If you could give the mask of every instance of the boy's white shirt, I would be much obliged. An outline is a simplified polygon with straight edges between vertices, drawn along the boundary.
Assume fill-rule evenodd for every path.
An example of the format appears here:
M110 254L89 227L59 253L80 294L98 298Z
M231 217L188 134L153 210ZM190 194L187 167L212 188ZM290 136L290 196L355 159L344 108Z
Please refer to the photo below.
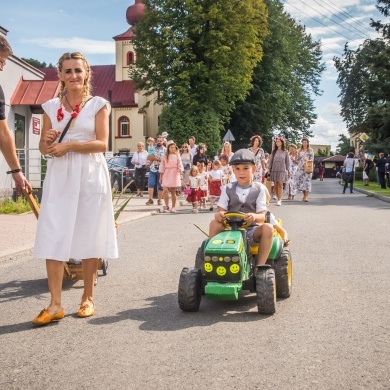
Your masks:
M256 213L258 212L267 211L266 198L266 187L262 183L258 183L261 187L259 195L256 201ZM226 186L221 186L221 194L217 206L223 208L224 210L228 210L228 205L229 199L226 192ZM245 203L247 197L249 193L249 189L244 189L236 185L236 194L238 195L240 202Z

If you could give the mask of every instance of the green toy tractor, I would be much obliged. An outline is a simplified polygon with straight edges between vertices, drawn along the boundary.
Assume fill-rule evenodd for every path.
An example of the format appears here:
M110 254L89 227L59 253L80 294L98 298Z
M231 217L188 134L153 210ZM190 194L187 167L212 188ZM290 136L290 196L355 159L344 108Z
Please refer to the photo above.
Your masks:
M245 213L235 212L225 212L227 229L221 232L211 239L206 239L198 250L195 261L195 268L184 267L181 273L178 290L178 302L181 310L189 312L195 312L199 310L202 294L211 299L222 300L237 300L241 291L256 292L258 310L259 314L273 314L276 309L276 298L287 298L291 295L292 279L292 261L289 248L284 246L284 242L278 234L274 233L272 246L266 265L256 266L256 258L259 246L249 247L247 238L246 225L244 219Z

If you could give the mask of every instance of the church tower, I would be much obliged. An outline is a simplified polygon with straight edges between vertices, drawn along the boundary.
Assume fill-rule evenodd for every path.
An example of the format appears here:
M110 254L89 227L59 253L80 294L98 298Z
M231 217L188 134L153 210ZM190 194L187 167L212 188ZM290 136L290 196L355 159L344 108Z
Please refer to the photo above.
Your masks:
M116 36L113 38L116 43L116 58L115 81L123 81L129 79L129 73L130 65L136 61L136 56L133 43L134 33L134 27L138 20L144 17L144 5L141 0L135 0L135 4L128 7L126 14L126 18L131 27L124 33Z
M126 20L131 27L124 33L114 37L116 44L115 80L118 82L129 80L129 71L131 64L136 62L137 56L135 51L133 42L134 36L134 28L137 22L144 17L144 12L145 6L142 2L142 0L135 0L134 4L128 7L126 14ZM136 91L134 99L136 104L138 104L139 114L144 114L144 129L143 133L146 139L148 136L155 137L159 132L159 116L161 113L162 106L153 104L158 94L156 93L150 96L144 96L142 91ZM144 108L148 100L150 103L148 107Z

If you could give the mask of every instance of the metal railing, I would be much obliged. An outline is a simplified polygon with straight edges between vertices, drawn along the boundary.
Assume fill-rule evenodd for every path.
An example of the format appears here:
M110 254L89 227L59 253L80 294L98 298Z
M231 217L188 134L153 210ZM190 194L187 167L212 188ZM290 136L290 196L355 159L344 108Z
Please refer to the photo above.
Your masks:
M29 149L26 148L22 149L16 149L16 152L25 176L26 178L34 188L41 188L46 172L46 164L47 160L41 153L38 148L33 148Z

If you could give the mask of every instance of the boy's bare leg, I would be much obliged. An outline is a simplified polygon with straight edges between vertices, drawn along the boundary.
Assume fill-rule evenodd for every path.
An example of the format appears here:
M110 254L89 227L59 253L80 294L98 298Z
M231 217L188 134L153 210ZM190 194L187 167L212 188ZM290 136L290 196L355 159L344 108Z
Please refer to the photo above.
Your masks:
M209 238L211 238L218 234L219 233L224 230L224 225L214 219L210 222L209 229Z
M273 227L270 223L266 223L258 227L257 227L253 235L254 242L259 242L258 248L257 265L262 265L266 263L269 254L272 246L273 238Z

